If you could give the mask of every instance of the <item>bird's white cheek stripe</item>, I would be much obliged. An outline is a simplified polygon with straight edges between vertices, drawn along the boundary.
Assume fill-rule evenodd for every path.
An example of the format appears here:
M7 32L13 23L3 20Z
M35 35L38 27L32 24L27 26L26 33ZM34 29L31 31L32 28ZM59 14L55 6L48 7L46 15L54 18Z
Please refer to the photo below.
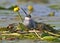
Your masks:
M30 18L29 17L25 17L25 20L30 20Z

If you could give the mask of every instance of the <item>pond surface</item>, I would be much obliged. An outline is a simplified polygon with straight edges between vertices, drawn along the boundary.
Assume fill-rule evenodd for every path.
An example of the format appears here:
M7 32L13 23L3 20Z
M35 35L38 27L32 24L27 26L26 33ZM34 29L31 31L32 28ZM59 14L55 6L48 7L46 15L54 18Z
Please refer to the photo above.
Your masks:
M0 43L60 43L60 42L52 42L42 41L30 40L12 40L14 41L6 40L0 40Z
M37 4L33 4L34 10L34 11L31 15L33 16L31 17L35 19L33 20L39 21L50 24L56 26L53 28L60 29L60 10L56 11L57 10L53 10L48 7L46 6L48 5ZM7 26L7 25L12 23L16 23L20 22L20 21L17 15L18 15L18 14L12 11L2 10L0 10L0 26L3 26L1 27L6 26ZM51 12L54 11L55 12L55 16L54 17L50 17L47 15ZM27 10L28 11L26 8L27 8L27 5L18 5L25 9L25 10L28 14ZM23 11L21 10L20 9L20 13L23 18L25 17L25 15ZM43 20L40 20L41 19Z

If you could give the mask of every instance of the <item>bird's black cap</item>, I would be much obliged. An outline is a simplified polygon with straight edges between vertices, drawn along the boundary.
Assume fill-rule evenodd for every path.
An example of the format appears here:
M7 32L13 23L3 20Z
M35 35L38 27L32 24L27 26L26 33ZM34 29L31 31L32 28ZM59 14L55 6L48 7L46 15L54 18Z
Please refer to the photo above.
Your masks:
M31 15L30 15L25 16L31 18Z

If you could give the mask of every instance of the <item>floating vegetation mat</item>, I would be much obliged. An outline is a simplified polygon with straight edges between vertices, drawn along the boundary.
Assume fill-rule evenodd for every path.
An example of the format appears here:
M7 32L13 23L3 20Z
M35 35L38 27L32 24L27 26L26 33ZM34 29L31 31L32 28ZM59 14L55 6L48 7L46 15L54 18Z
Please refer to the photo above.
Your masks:
M32 31L28 30L23 24L20 24L17 27L20 29L17 29L17 31L14 31L13 29L9 29L10 28L2 27L2 28L0 28L0 40L4 40L5 38L6 40L15 40L15 39L24 40L24 39L31 39L31 40L42 40L45 41L46 40L46 41L56 41L56 42L60 42L60 34L59 31L53 29L53 27L50 26L50 25L47 25L47 24L42 24L42 23L38 24L38 27L39 29L43 29L38 31L35 30L35 31L32 30ZM59 37L56 37L55 35L59 36ZM42 33L39 32L39 31L42 31ZM47 32L44 32L44 30ZM53 35L51 33L54 33ZM13 32L11 32L12 30ZM42 28L42 27L44 27ZM49 33L50 33L50 34Z

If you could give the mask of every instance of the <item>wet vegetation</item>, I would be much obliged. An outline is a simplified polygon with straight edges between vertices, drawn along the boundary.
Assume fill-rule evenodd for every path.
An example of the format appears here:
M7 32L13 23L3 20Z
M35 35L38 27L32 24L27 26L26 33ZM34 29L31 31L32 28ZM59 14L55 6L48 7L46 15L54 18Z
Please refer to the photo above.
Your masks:
M0 10L12 10L17 6L15 5L10 7L8 8L7 8L0 6Z
M37 36L33 31L33 33L31 32L27 32L30 30L26 27L21 23L20 22L17 26L17 28L15 24L11 24L9 25L6 27L1 27L0 30L0 35L1 33L0 38L1 40L6 39L6 40L10 40L21 39L22 40L23 39L27 39L40 40L40 38L38 37ZM40 32L38 33L39 35L42 34L40 37L41 37L41 40L54 41L59 42L59 40L60 42L59 37L57 37L48 33L49 32L53 32L52 33L56 34L60 34L59 31L60 33L60 31L53 29L53 27L52 27L48 24L41 23L37 23L37 27L36 30L42 31L43 33ZM8 26L10 26L12 28L7 28L9 27ZM49 31L47 32L45 32L43 31ZM18 26L19 29L17 29ZM14 27L12 27L12 26L13 26Z
M0 10L6 10L6 8L5 7L1 7L0 5Z
M31 1L29 2L40 3L48 3L50 1L48 0L17 0L17 2L28 2Z
M59 10L60 9L60 5L50 5L49 7L52 9Z

